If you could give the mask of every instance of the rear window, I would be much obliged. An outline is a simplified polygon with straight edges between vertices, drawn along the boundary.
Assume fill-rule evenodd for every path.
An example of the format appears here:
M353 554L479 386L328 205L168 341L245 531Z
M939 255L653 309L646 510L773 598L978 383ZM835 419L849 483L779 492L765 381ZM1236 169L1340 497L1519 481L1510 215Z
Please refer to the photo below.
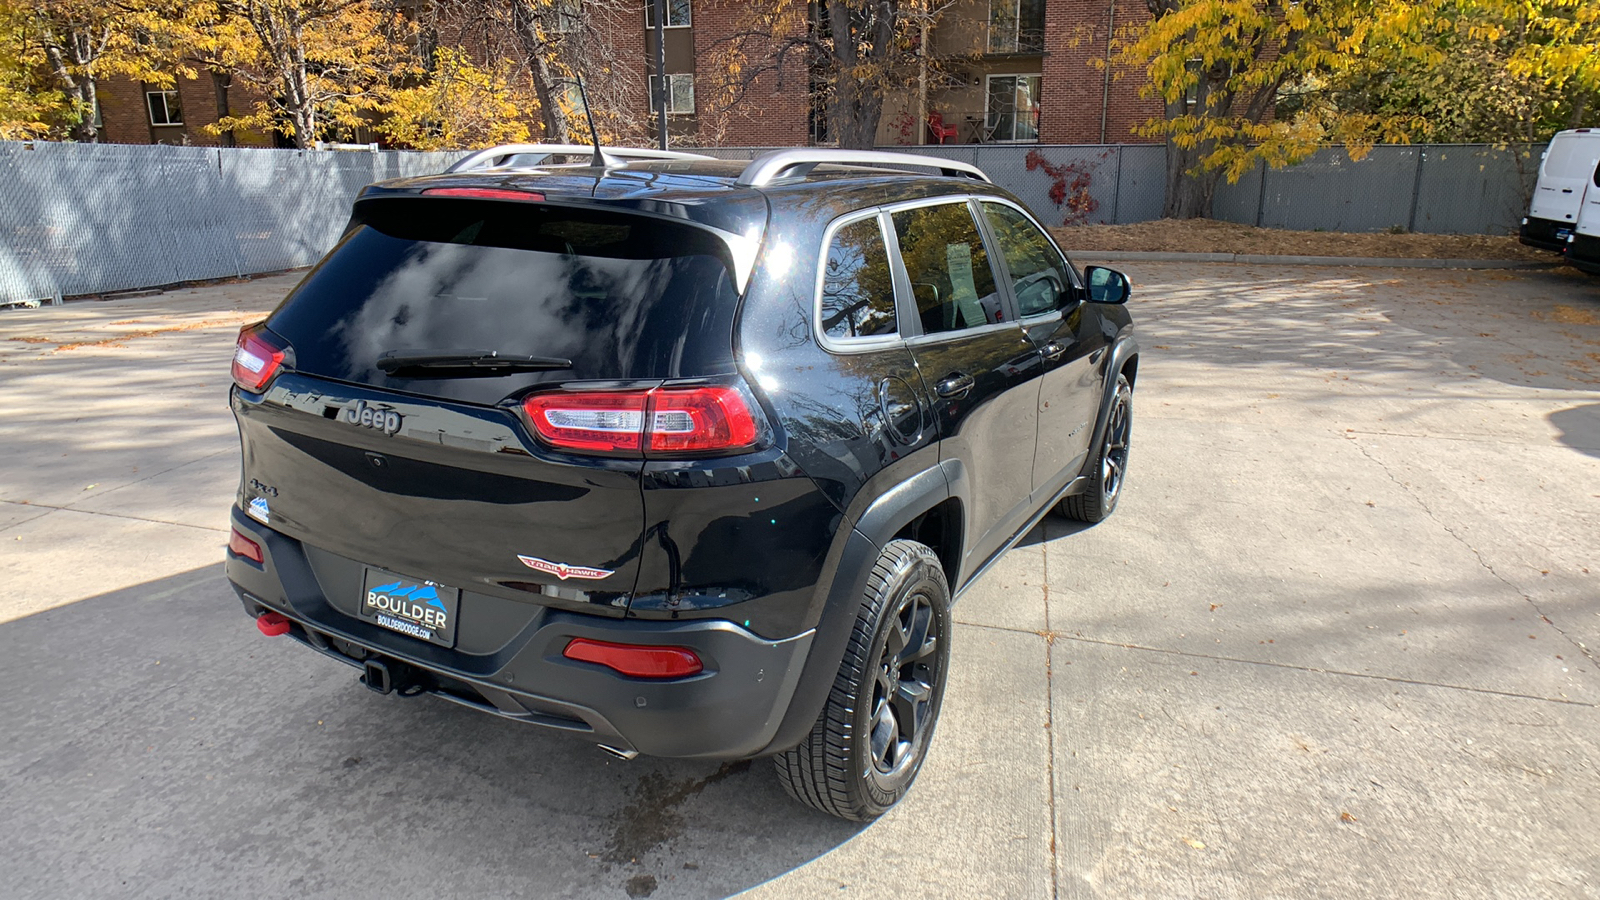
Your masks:
M1561 135L1554 138L1548 148L1544 166L1544 173L1552 177L1563 178L1583 178L1590 175L1595 148L1600 145L1600 138L1580 137L1576 135Z
M351 230L273 315L268 326L292 344L296 370L318 376L468 402L492 404L537 383L583 379L692 377L732 372L732 323L738 296L724 243L704 230L644 216L527 203L406 197L369 199L358 204ZM450 351L471 350L571 359L571 369L467 377L457 374L388 375L376 366L379 355L391 351Z

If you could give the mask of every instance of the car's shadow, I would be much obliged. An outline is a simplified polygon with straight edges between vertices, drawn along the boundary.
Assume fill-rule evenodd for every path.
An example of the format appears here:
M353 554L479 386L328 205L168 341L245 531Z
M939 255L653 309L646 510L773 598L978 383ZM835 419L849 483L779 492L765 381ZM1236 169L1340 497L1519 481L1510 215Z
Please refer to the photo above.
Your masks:
M228 588L217 565L82 601L0 626L0 673L10 687L0 699L0 719L16 738L0 744L0 782L8 799L0 833L24 890L50 896L175 895L196 890L215 896L351 896L378 884L400 885L408 896L724 896L763 882L830 851L862 828L809 811L784 795L766 761L731 763L611 759L590 744L425 697L409 701L359 688L355 672L289 641L259 636Z

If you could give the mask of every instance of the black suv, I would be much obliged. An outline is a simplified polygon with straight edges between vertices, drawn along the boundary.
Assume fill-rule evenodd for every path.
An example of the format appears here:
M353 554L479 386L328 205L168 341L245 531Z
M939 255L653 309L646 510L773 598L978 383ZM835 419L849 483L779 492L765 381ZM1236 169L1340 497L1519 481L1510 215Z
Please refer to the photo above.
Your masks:
M772 756L786 790L809 806L854 820L878 816L906 792L926 754L947 679L953 599L1053 507L1074 520L1099 521L1116 507L1126 470L1137 359L1123 275L1106 269L1075 270L1032 216L973 166L929 157L813 149L777 151L747 164L648 151L521 145L478 152L439 175L386 182L362 190L343 238L266 320L241 331L232 372L244 463L225 569L262 633L283 634L360 670L368 689L407 696L423 693L589 739L614 754L726 759Z

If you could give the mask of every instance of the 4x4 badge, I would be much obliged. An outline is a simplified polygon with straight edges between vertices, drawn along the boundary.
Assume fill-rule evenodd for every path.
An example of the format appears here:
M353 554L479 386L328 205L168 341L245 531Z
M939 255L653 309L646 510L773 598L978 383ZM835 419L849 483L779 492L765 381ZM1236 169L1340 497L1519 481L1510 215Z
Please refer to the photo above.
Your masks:
M613 574L613 570L571 565L553 562L535 557L524 556L519 554L518 559L527 566L533 569L555 575L562 580L570 578L593 579L603 579Z

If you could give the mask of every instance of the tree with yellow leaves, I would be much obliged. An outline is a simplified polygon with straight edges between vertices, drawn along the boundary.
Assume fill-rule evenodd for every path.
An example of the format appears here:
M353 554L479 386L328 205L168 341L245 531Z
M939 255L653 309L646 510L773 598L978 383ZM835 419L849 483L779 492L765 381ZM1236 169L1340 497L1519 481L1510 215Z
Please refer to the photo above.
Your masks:
M172 42L207 69L227 73L252 89L257 98L249 113L223 118L209 129L220 132L238 129L277 130L289 137L297 147L307 148L335 128L353 128L368 124L370 115L384 104L390 88L416 69L409 41L415 26L397 7L369 0L216 0L209 22L190 22Z
M1146 0L1153 18L1125 35L1119 59L1149 73L1145 94L1161 97L1166 115L1141 127L1140 134L1166 137L1168 151L1166 216L1177 218L1209 217L1216 184L1223 174L1234 180L1263 161L1278 167L1302 159L1324 144L1342 139L1354 145L1358 155L1382 125L1369 117L1329 115L1325 108L1309 108L1288 121L1274 116L1281 91L1309 80L1338 78L1359 61L1377 31L1405 27L1395 13L1406 3L1387 0Z
M0 133L26 137L61 136L83 142L97 141L98 79L115 74L166 85L171 78L152 71L151 61L160 51L147 37L150 25L164 15L156 0L0 0Z
M1477 80L1482 73L1461 63L1462 48L1497 41L1507 74L1540 86L1579 122L1600 91L1600 3L1595 0L1146 0L1152 18L1122 34L1119 60L1149 74L1145 94L1162 99L1166 115L1143 125L1141 134L1166 138L1168 151L1166 216L1181 218L1209 216L1216 183L1224 175L1232 181L1261 163L1279 167L1299 161L1329 143L1345 143L1357 159L1375 142L1401 142L1428 136L1440 121L1440 110L1458 111L1474 99L1462 87L1480 81L1484 103L1503 102L1508 80ZM1352 87L1374 82L1393 84L1397 75L1420 95L1407 102L1351 103ZM1454 132L1456 139L1495 140L1501 135ZM1459 80L1443 78L1454 67L1463 73Z
M440 47L435 50L428 77L411 86L395 90L378 107L382 117L375 128L394 143L421 150L467 149L530 140L530 113L538 107L529 83L520 77L514 60L503 60L486 67L479 66L460 48Z

